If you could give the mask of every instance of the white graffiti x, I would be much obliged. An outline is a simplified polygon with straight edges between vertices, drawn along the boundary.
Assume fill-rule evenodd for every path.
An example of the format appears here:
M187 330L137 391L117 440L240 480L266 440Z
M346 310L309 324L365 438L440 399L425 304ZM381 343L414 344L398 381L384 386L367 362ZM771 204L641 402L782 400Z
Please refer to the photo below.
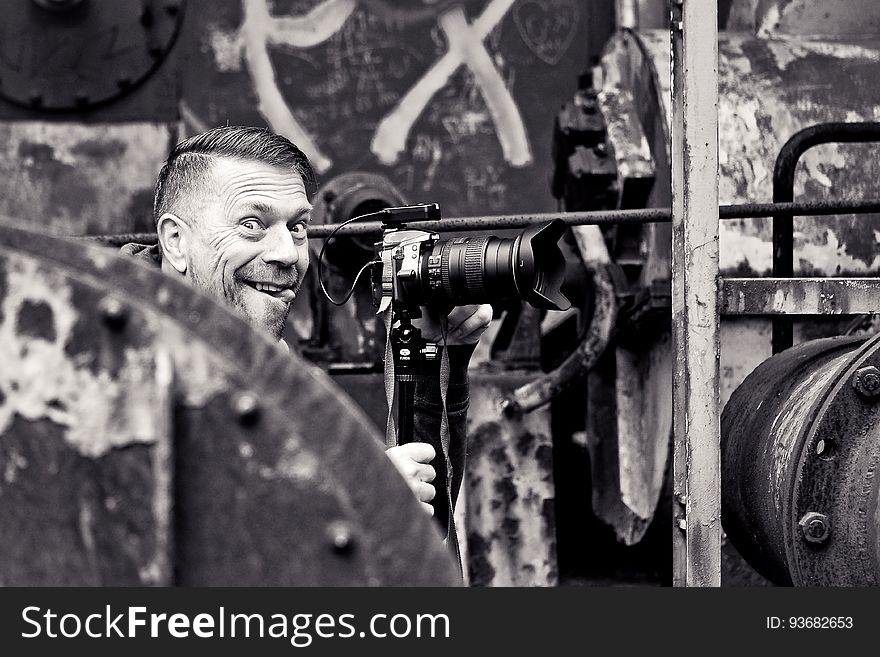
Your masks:
M492 0L481 15L469 25L462 8L456 7L441 16L440 25L448 39L448 52L435 63L379 124L370 147L382 163L393 164L398 161L413 126L435 94L447 85L452 75L464 64L471 70L492 117L505 159L514 166L524 166L533 161L528 139L520 113L483 42L489 34L502 20L516 0ZM324 42L340 30L356 8L357 0L327 0L304 15L280 17L271 15L266 0L243 0L244 18L239 36L259 101L259 110L274 130L288 136L306 152L317 171L324 172L331 168L332 160L321 151L313 138L294 116L279 89L268 51L268 44L307 48Z
M505 159L513 166L524 166L532 161L528 138L518 109L484 45L483 41L514 4L515 0L493 0L471 26L460 8L452 9L440 18L440 24L448 40L448 50L401 100L392 112L387 115L378 126L371 145L372 150L384 164L395 164L403 150L410 130L433 96L446 85L458 68L464 64L472 71L476 82L482 92L495 126Z

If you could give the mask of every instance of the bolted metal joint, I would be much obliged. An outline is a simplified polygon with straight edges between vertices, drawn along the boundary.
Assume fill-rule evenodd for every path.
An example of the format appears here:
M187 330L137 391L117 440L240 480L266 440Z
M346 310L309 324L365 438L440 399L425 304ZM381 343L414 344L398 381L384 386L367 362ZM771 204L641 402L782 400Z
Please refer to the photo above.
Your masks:
M827 516L821 513L809 511L805 514L798 523L802 531L805 540L811 543L818 544L824 543L830 535L831 529L830 522Z
M866 366L857 370L853 378L853 386L860 395L867 398L872 398L880 396L880 369L873 366Z

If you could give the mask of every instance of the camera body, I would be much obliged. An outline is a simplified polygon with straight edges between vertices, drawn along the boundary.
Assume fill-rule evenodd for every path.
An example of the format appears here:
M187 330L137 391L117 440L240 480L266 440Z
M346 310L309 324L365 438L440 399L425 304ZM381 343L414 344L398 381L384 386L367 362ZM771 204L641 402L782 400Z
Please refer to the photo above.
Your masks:
M407 228L408 222L440 219L440 208L436 203L383 209L383 239L375 245L382 264L381 275L373 277L373 300L380 313L390 308L396 312L406 312L411 318L420 316L419 308L425 304L446 308L459 305L490 303L520 298L537 308L563 310L570 308L570 301L559 291L565 276L565 262L557 244L566 229L564 222L557 220L529 227L514 238L501 238L494 236L472 236L441 240L436 233Z

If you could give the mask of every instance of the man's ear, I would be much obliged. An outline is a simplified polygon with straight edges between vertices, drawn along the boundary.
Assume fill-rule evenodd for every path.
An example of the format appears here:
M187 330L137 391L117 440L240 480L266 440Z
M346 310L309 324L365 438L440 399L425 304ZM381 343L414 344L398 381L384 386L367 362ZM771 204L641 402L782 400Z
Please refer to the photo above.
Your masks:
M181 274L185 274L187 269L186 252L189 233L189 226L177 216L171 213L164 213L157 222L157 229L158 237L161 247L163 260Z

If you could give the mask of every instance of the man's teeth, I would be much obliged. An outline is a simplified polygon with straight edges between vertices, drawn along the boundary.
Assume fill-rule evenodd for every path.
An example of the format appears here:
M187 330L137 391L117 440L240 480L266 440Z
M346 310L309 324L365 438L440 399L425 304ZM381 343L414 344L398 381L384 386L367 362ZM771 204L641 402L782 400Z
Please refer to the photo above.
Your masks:
M269 292L279 292L284 288L277 286L273 285L264 283L255 283L255 286L258 291Z

